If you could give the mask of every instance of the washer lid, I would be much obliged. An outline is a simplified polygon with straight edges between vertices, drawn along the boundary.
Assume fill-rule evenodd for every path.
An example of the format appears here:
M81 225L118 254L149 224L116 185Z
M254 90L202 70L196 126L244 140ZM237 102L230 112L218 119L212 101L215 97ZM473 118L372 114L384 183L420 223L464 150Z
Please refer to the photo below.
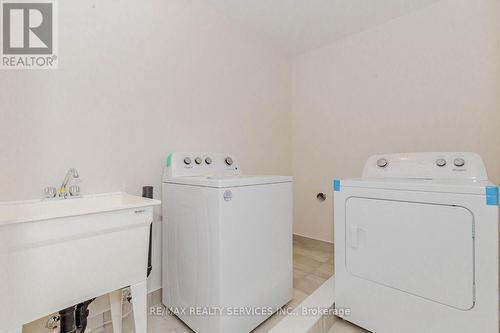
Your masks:
M385 189L394 190L416 191L431 192L456 193L482 195L486 195L486 187L495 186L487 181L482 181L443 179L376 179L370 179L361 178L357 179L342 180L340 187L363 188Z
M220 188L246 186L270 184L292 182L293 178L290 176L263 176L241 175L211 175L207 176L176 177L164 179L164 183L178 184L187 185Z

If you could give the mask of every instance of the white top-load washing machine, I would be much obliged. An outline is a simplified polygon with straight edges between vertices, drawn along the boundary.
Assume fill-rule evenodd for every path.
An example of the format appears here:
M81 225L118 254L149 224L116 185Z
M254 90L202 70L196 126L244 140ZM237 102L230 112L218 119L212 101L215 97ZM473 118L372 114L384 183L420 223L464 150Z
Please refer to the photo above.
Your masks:
M292 178L284 176L244 176L236 159L230 155L211 153L172 153L167 159L163 183L163 303L193 330L198 333L247 333L256 327L292 298L293 289L292 248Z
M489 183L482 159L474 153L411 153L374 156L367 161L362 178L334 182L335 268L335 302L337 308L351 309L344 319L376 333L499 333L498 254L498 187Z

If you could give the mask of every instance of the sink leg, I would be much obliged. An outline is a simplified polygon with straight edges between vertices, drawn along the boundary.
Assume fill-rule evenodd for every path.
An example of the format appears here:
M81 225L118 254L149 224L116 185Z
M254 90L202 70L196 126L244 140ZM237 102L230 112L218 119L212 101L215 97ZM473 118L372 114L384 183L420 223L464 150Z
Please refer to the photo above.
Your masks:
M133 310L135 325L135 333L147 333L147 282L145 281L138 284L130 286L131 291L133 306Z
M122 289L111 292L109 295L109 298L111 309L112 325L113 329L113 333L122 333Z

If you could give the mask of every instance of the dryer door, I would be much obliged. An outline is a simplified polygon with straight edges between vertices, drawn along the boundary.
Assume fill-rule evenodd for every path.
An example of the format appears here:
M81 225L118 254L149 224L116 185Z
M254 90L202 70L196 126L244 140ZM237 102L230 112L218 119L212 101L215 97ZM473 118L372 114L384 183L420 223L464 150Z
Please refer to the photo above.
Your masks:
M354 276L458 309L467 310L474 306L474 218L470 210L463 207L444 205L352 197L346 201L346 269Z

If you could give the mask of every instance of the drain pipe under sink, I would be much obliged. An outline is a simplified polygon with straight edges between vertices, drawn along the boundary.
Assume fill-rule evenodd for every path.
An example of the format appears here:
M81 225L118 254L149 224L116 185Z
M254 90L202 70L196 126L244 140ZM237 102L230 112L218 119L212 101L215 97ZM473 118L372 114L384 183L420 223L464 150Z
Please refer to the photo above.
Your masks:
M60 333L84 333L86 329L87 325L87 320L89 313L88 306L96 299L94 298L74 306L64 309L59 312L60 318Z
M148 256L147 278L151 274L152 268L152 222L150 225L149 243ZM142 191L142 197L153 199L153 190L154 190L153 186L143 186Z

